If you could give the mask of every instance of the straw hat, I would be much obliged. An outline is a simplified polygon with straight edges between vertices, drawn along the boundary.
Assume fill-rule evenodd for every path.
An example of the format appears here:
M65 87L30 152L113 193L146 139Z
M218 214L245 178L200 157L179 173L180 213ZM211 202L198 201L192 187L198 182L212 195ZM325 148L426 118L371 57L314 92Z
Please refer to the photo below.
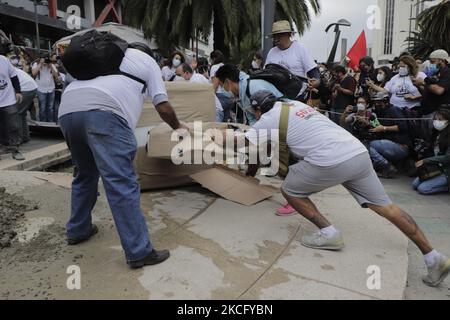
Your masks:
M268 34L267 37L270 37L276 34L291 33L293 33L294 32L289 21L285 20L281 20L283 21L278 21L274 23L272 29L272 33Z

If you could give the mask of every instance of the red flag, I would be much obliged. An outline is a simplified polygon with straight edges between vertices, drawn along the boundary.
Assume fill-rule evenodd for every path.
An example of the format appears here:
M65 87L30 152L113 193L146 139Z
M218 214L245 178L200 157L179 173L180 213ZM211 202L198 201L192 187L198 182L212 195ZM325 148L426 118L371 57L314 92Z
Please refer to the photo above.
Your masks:
M361 58L366 56L367 54L367 46L365 34L365 31L363 31L349 52L348 51L347 57L349 61L348 66L354 70L357 71L359 68L359 62Z

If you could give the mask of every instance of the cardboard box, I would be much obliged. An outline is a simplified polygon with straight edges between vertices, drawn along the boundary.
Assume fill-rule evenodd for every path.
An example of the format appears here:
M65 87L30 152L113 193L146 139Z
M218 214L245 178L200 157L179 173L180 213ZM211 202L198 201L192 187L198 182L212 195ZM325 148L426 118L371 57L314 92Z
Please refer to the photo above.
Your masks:
M212 85L202 84L195 84L188 82L181 81L177 82L167 82L166 87L170 103L176 111L179 120L186 122L200 121L209 122L214 122L216 119L215 96ZM158 113L152 103L149 102L144 105L142 113L138 123L137 128L155 126L163 123Z
M222 130L237 128L241 130L248 130L248 126L237 124L215 123L197 122L187 124L191 129L189 136L182 136L173 130L165 123L151 129L149 134L148 149L148 156L151 158L172 159L178 164L182 163L191 164L224 164L228 159L238 157L234 149L234 145L224 147L222 143L216 144L217 138L223 139Z
M208 166L178 166L172 163L172 161L167 159L156 159L147 157L147 151L145 147L142 147L138 149L134 163L136 172L142 191L146 191L185 186L196 184L189 176L192 174L203 171L211 167Z

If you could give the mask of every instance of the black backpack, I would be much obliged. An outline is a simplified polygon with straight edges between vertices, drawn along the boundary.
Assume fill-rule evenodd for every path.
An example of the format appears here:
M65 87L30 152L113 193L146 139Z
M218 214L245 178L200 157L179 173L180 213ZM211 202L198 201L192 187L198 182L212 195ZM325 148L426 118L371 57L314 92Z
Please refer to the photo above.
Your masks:
M115 75L124 75L144 85L143 93L147 90L147 85L145 81L125 72L120 71L120 67L126 51L129 47L128 43L120 38L109 32L99 32L95 30L91 30L81 35L73 37L70 44L65 51L62 57L63 64L68 73L77 80L90 80L100 76Z
M286 98L293 99L297 98L304 84L308 79L297 76L292 73L286 68L280 65L276 64L267 64L263 70L258 71L251 75L248 81L247 90L246 94L250 97L250 88L249 90L250 81L256 79L260 80L264 80L274 85Z

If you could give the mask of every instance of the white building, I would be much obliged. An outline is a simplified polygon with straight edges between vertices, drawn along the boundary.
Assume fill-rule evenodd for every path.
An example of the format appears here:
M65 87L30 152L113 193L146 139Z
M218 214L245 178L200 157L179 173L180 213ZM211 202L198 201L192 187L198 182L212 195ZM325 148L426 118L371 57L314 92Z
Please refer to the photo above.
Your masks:
M408 45L407 38L412 32L417 31L416 18L425 9L440 2L438 1L433 1L430 3L426 3L420 0L378 0L378 5L381 11L381 29L374 30L374 36L372 54L377 65L388 65L389 61L399 56L400 53L408 50Z

